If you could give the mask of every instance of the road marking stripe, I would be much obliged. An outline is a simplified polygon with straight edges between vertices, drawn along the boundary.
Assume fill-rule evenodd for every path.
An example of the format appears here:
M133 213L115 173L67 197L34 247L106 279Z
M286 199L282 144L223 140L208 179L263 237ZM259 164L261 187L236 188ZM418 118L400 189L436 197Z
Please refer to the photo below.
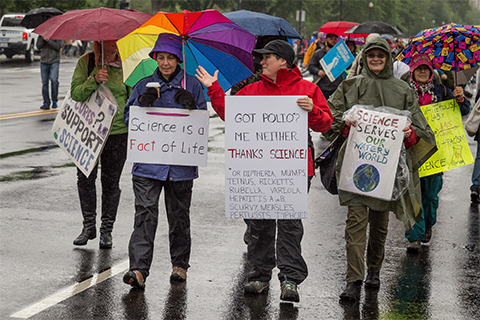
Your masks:
M20 113L12 114L0 115L0 120L12 119L17 118L28 117L32 116L48 114L56 113L59 111L56 109L51 109L49 110L35 111Z
M90 278L66 288L63 290L47 298L11 315L10 317L15 318L27 319L73 296L84 291L89 288L94 286L124 271L128 270L129 266L129 261L127 260L99 274L95 274Z

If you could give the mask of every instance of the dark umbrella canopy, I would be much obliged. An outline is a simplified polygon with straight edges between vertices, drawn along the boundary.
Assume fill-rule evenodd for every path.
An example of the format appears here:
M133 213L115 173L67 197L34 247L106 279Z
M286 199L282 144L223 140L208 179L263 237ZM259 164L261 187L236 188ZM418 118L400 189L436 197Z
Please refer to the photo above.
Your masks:
M63 14L63 12L55 8L51 7L42 7L40 8L33 9L27 12L25 16L21 22L21 25L27 28L35 28L52 17Z
M287 38L300 39L302 38L298 33L285 19L261 13L244 10L240 10L223 14L227 18L244 29L257 36L286 36Z
M352 27L344 33L364 33L362 34L368 33L391 34L401 34L405 33L398 27L384 22L376 21L368 21Z

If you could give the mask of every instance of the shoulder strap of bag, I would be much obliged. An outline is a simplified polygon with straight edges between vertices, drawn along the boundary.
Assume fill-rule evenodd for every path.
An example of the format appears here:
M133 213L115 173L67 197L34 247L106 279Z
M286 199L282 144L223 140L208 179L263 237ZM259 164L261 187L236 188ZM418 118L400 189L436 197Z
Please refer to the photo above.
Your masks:
M89 59L88 63L87 72L88 76L89 76L95 67L95 56L93 52L91 52L87 55L89 55Z

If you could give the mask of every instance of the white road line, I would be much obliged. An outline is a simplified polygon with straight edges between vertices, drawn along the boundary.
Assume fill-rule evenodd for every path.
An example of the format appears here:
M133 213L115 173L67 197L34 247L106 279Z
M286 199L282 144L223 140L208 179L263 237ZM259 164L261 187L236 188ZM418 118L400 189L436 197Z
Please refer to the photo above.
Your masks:
M95 274L90 278L82 282L73 285L47 298L11 315L12 318L17 318L26 319L63 301L71 297L116 275L127 270L129 266L129 261L127 260L99 274Z

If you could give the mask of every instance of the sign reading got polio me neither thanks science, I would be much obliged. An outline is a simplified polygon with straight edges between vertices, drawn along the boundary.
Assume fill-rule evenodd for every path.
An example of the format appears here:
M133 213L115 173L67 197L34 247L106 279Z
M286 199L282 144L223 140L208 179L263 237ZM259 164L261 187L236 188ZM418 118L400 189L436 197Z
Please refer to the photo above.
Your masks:
M307 218L307 207L308 203L307 192L308 164L307 131L307 112L299 107L296 102L299 96L230 96L225 98L225 193L226 217L240 219L300 219Z
M209 128L209 112L206 110L191 110L171 108L159 108L131 106L129 116L129 126L127 152L127 161L141 163L198 166L206 166L207 162L207 155Z
M356 109L356 126L351 126L343 160L339 183L339 189L350 192L391 201L393 188L395 180L399 158L404 136L402 129L406 127L407 117L403 116L354 107Z
M98 89L91 94L87 100L79 102L72 99L69 90L60 108L52 128L55 141L60 147L70 158L81 171L88 177L95 166L102 151L106 140L109 134L118 106L116 100L106 85L101 84Z
M427 121L435 134L436 144L438 149L419 169L419 173L420 177L431 175L473 163L474 161L466 138L460 110L458 105L453 99L432 104L421 106L421 109Z

